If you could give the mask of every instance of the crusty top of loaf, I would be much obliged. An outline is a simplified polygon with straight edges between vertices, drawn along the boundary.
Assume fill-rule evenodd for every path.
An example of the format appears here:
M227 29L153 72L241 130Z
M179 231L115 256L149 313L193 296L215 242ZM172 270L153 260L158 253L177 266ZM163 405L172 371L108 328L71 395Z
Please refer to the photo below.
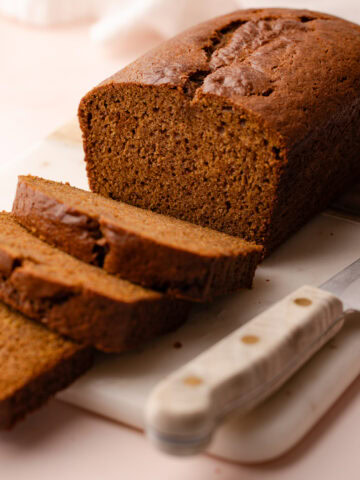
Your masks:
M306 10L272 9L254 9L237 11L196 26L160 45L105 81L101 85L132 83L183 88L191 81L195 87L192 102L199 102L203 96L215 95L254 114L266 126L280 134L286 146L292 146L305 138L311 131L347 109L359 99L360 87L360 26L329 15Z

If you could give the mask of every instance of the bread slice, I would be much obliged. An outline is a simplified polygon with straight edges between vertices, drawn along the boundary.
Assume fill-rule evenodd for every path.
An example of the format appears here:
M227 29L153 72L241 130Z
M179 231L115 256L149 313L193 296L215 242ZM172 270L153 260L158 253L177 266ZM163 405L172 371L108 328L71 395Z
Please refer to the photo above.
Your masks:
M206 301L223 294L245 287L251 286L255 270L261 256L262 248L234 237L169 217L147 211L60 183L29 176L19 178L17 192L13 207L13 213L21 224L48 242L86 262L105 267L108 272L117 274L136 283L162 291L172 295L198 301Z
M15 221L11 214L2 212L0 216L0 299L30 317L42 322L52 329L73 339L107 352L120 352L137 347L146 340L176 328L185 320L189 308L186 302L166 297L160 293L145 289L108 274L102 269L84 263L43 242L32 235Z
M90 190L108 197L205 226L264 245L267 254L360 177L359 153L360 149L360 27L342 19L312 11L269 8L237 11L202 23L163 43L103 82L84 96L79 107L79 117L82 130Z
M8 429L30 412L44 404L56 392L66 387L91 366L92 360L92 350L66 339L12 310L0 302L0 429Z

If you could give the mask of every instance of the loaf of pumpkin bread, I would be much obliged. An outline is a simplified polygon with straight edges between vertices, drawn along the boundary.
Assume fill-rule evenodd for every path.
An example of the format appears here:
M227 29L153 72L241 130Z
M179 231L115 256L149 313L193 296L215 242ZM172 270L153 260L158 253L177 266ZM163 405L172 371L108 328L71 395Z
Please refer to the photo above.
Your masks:
M262 244L269 253L360 176L360 26L329 15L305 10L258 9L238 11L196 26L159 46L108 79L84 96L79 107L79 117L82 130L89 182L92 190L108 197L215 229Z
M66 339L12 310L0 302L0 429L8 429L30 412L44 404L54 394L67 386L90 367L92 362L92 350Z
M159 290L171 295L198 301L207 301L240 288L251 286L257 264L261 258L262 248L234 237L203 227L141 209L63 184L31 176L19 177L16 196L13 206L13 213L19 223L47 242L86 262L103 267L109 272L136 283Z
M7 304L33 319L40 321L51 329L80 342L106 352L120 352L138 347L145 341L163 333L173 330L185 321L189 307L187 302L167 297L160 293L146 289L106 273L103 269L84 263L38 239L17 223L10 214L3 212L0 216L0 299Z

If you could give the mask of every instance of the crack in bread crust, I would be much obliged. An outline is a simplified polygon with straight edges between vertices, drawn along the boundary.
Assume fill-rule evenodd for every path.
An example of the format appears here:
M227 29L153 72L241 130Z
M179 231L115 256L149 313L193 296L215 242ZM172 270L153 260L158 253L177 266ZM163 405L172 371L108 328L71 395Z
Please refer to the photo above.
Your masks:
M317 19L315 17L307 17L303 16L296 19L286 19L270 17L254 21L244 21L240 20L232 21L226 26L216 31L202 48L206 55L209 69L203 70L198 70L190 74L184 86L184 92L194 98L197 92L204 87L203 91L208 93L215 92L226 96L227 91L219 86L226 81L226 87L234 90L238 94L243 96L252 95L258 95L269 96L274 90L271 80L262 72L253 68L251 64L251 56L260 48L281 37L284 33L288 34L301 32L305 34L309 29L308 23ZM250 62L248 66L239 65L244 62ZM214 75L220 69L222 73ZM295 37L293 41L301 41ZM233 67L227 69L223 67ZM233 81L229 82L230 77Z

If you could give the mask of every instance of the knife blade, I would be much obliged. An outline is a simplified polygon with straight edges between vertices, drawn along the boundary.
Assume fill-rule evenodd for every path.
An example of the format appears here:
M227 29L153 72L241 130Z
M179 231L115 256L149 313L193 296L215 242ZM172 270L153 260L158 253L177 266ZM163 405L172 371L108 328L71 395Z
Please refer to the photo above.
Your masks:
M224 418L233 411L245 414L256 407L284 384L288 379L341 329L349 309L360 309L359 293L360 285L360 258L319 287L304 286L289 295L247 323L159 383L152 392L146 405L146 431L151 441L160 449L174 455L191 455L203 450L211 440L213 433Z
M327 291L340 298L341 298L345 310L349 309L360 310L360 259L357 260L331 278L321 285L320 288Z

